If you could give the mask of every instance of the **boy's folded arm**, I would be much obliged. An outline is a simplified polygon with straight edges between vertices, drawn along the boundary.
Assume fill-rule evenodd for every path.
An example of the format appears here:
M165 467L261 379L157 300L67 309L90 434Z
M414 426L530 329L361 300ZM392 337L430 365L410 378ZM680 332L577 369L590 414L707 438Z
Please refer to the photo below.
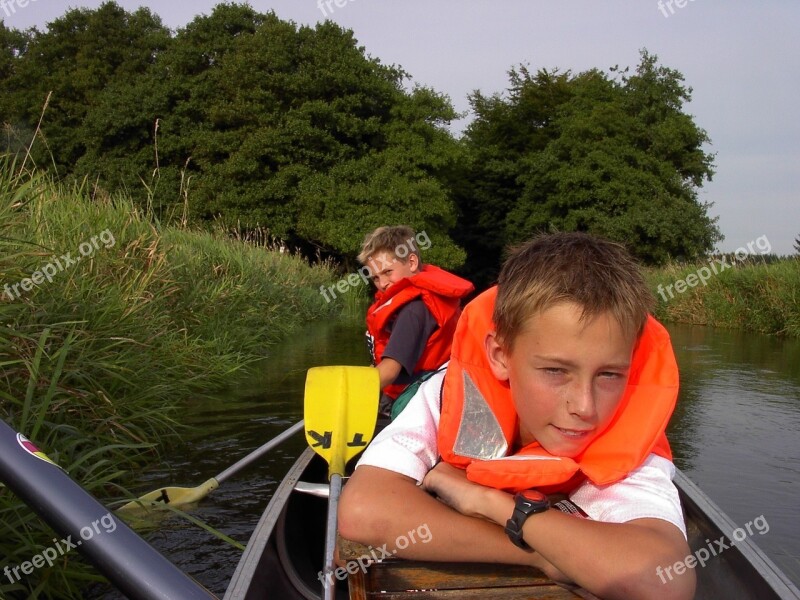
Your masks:
M528 519L523 528L524 540L570 580L605 599L626 598L690 599L694 597L695 577L693 570L689 569L684 574L668 579L658 574L689 555L689 549L680 530L668 521L652 518L632 520L626 523L607 523L577 518L554 509Z
M460 562L487 562L532 565L537 564L537 555L520 550L510 543L502 528L488 521L463 515L440 502L420 487L412 478L382 468L363 465L359 467L344 487L339 508L339 532L342 537L379 548L383 547L390 552L397 549L396 542L404 536L411 542L404 550L397 550L396 555L403 558ZM425 527L430 534L421 539L417 534L415 543L409 533L418 530Z
M653 518L636 519L623 523L608 523L579 518L554 510L529 516L523 527L524 540L537 551L533 562L553 578L572 581L603 598L693 598L695 580L693 571L689 570L682 576L664 577L665 570L688 555L689 549L681 531L670 522ZM442 500L458 511L504 526L513 511L513 498L510 494L467 481L464 471L441 463L427 475L424 484L426 488L437 493Z
M673 524L657 519L640 519L621 524L607 523L581 519L553 510L528 518L523 529L525 540L538 551L529 553L516 548L509 540L500 526L513 510L513 496L486 488L485 505L479 510L483 517L463 515L431 496L411 478L377 467L361 466L344 488L339 511L339 530L342 537L390 551L394 550L398 539L424 526L430 534L396 553L400 557L422 560L493 562L537 566L553 578L572 581L603 598L692 598L695 583L693 570L670 579L658 578L658 567L665 568L686 557L689 551L681 532Z

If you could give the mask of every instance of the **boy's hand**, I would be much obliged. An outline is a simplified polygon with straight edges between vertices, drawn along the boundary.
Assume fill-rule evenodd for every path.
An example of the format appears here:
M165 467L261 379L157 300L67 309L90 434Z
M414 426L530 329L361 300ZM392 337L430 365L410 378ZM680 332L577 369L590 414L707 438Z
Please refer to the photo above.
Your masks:
M441 462L429 471L422 483L423 489L436 495L440 501L464 515L488 520L500 524L510 515L513 508L513 498L510 494L469 481L466 476L466 471ZM508 515L501 516L506 510Z

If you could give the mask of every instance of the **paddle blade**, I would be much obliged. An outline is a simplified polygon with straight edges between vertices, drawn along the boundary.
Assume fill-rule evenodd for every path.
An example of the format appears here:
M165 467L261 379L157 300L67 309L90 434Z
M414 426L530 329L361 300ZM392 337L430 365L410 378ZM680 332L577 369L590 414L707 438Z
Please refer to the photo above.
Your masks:
M329 463L329 478L335 473L343 476L346 463L366 446L373 436L377 418L380 383L377 369L372 367L328 366L308 369L305 390L304 414L306 438L311 448Z
M174 506L195 503L202 499L212 491L217 488L219 484L215 478L211 478L202 484L194 488L172 487L164 487L144 495L134 501L128 503L117 509L117 512L161 507L167 504Z

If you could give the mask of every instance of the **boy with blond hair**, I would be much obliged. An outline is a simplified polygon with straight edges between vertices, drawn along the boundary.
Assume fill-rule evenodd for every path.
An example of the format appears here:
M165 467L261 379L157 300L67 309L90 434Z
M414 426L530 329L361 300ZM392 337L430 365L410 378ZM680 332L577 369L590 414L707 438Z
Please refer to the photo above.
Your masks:
M368 271L376 287L375 301L366 312L367 338L373 363L379 371L381 392L379 412L388 416L396 397L413 381L437 369L449 359L452 338L461 309L461 299L473 290L473 286L467 281L433 265L423 265L419 251L420 247L430 247L430 240L425 232L417 233L408 226L379 227L366 236L358 260Z
M555 580L573 582L602 598L692 598L696 582L692 569L666 582L657 569L684 559L689 553L679 496L671 480L675 470L664 432L677 398L678 373L667 332L649 313L653 299L634 261L621 246L586 234L566 233L540 236L516 250L504 264L497 285L469 303L459 321L447 370L424 383L401 415L375 438L344 489L339 511L339 531L343 537L379 547L424 522L431 532L430 543L411 545L397 554L411 559L521 564L537 567Z

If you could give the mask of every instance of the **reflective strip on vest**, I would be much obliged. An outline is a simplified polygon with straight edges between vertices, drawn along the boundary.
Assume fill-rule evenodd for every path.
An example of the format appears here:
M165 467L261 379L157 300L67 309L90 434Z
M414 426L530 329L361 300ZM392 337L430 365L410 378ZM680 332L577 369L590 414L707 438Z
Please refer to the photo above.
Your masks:
M487 460L503 457L508 453L508 445L497 417L491 409L486 400L464 369L463 374L464 404L459 427L454 446L454 451L461 456L474 459Z

